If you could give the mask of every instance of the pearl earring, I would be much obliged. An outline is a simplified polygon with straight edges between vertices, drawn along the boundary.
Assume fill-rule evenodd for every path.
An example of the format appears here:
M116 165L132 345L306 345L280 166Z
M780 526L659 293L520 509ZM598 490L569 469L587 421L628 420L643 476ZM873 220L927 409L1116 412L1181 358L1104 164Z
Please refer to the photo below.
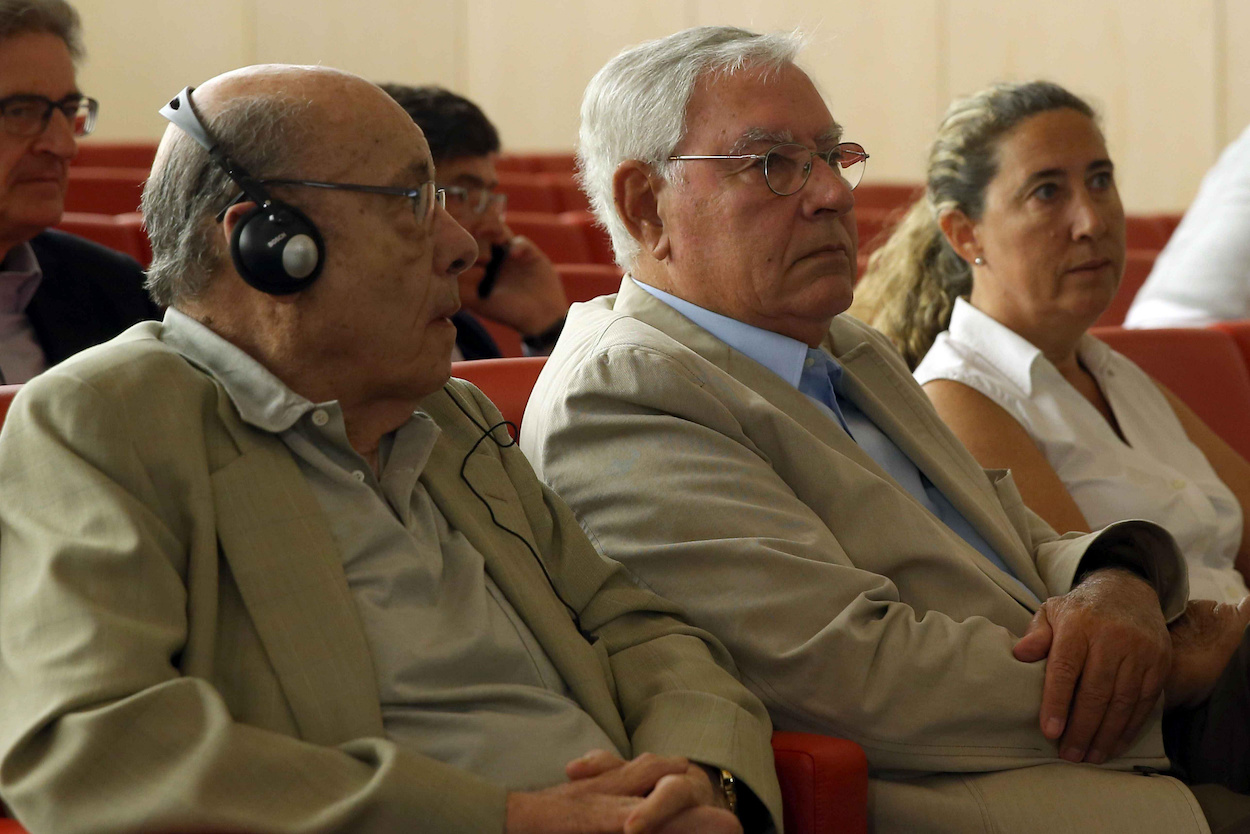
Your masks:
M978 266L984 266L986 262L984 258L978 255L974 259L973 263Z

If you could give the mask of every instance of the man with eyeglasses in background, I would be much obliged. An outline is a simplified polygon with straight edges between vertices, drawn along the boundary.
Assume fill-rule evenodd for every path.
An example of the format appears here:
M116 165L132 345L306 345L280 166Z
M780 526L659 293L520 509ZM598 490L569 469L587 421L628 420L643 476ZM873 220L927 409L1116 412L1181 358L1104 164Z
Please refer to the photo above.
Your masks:
M170 121L142 198L154 252L149 285L169 311L40 375L15 396L0 443L0 795L30 831L437 832L724 832L765 829L781 815L766 711L735 678L725 650L596 552L558 497L542 487L482 393L450 375L458 275L477 259L474 241L445 210L422 132L394 101L360 77L323 67L258 66L232 72L182 92L161 111Z
M61 221L70 163L76 152L76 138L91 133L97 114L97 102L77 90L74 64L84 56L78 14L64 0L1 0L0 5L0 382L23 383L44 369L89 346L105 341L135 322L160 316L143 288L143 270L132 258L68 233L47 229Z
M618 295L576 306L532 393L522 424L521 447L542 478L566 500L597 545L727 645L748 685L767 703L777 728L842 735L864 746L870 766L869 812L872 831L1029 834L1082 830L1116 834L1206 832L1193 790L1166 775L1165 730L1188 774L1221 772L1201 792L1234 815L1245 813L1249 782L1250 642L1242 640L1250 605L1186 609L1185 566L1170 535L1149 522L1120 522L1094 534L1059 536L1025 507L1007 471L984 472L943 423L884 336L841 313L850 305L858 252L853 197L868 154L845 138L812 80L796 64L799 38L704 26L623 51L591 80L583 101L578 159L595 211L610 231L619 262L631 265ZM1175 711L1161 723L1161 690Z
M521 333L525 355L548 355L558 338L569 306L559 274L548 257L530 239L512 233L505 220L506 195L496 192L499 181L495 166L501 146L497 130L478 106L463 97L439 87L383 84L381 88L400 104L427 136L439 178L439 186L445 190L448 211L476 240L479 252L477 262L460 276L461 310L453 319L457 327L457 359L496 358L500 349L474 316L481 316L503 324Z

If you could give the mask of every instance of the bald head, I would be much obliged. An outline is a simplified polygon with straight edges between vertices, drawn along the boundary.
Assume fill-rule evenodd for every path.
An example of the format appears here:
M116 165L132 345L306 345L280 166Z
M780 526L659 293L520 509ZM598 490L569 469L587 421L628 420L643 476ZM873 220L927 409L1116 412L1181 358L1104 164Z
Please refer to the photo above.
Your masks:
M361 126L392 115L398 128L421 135L400 107L372 83L352 74L331 68L309 66L261 65L236 70L213 78L194 89L193 104L212 138L224 148L226 154L257 178L336 179L374 152L381 137L366 133ZM157 302L170 306L200 298L215 274L228 267L228 257L215 217L238 193L238 188L191 137L172 124L164 135L143 198L143 210L154 252L147 285Z

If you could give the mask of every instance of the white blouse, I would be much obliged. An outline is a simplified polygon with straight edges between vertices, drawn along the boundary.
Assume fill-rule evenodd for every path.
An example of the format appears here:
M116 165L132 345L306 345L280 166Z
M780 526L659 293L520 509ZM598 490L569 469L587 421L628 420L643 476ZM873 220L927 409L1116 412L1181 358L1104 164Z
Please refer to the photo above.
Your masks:
M1243 577L1233 566L1242 536L1243 513L1235 496L1218 477L1200 450L1189 440L1172 407L1148 375L1128 359L1086 333L1078 347L1078 357L1097 382L1123 433L1123 441L1098 410L1084 398L1031 343L960 298L956 303L949 330L940 334L914 374L922 385L937 378L960 382L986 395L1015 418L1037 444L1094 530L1121 519L1142 518L1158 523L1174 535L1189 566L1190 596L1234 603L1249 593Z

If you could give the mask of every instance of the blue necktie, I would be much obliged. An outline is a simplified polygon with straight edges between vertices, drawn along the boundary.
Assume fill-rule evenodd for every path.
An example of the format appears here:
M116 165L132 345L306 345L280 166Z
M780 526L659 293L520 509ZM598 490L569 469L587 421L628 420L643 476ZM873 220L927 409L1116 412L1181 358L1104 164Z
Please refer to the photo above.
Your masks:
M903 451L843 394L840 400L843 368L823 350L809 348L799 383L799 391L826 408L856 443L902 487L959 536L1014 580L1020 581L993 548ZM1037 598L1021 582L1020 586L1032 597Z

